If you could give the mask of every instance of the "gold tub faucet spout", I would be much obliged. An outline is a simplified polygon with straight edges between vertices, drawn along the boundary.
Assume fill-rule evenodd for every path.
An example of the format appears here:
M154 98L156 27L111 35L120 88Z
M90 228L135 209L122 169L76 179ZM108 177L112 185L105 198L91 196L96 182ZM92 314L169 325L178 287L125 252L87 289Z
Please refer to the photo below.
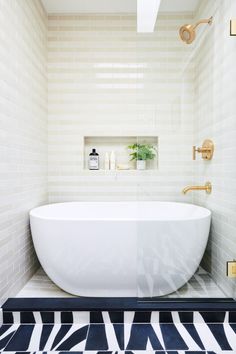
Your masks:
M197 190L201 190L206 191L207 194L210 194L212 191L212 186L211 182L205 182L207 183L203 186L188 186L183 189L183 194L187 194L190 191Z

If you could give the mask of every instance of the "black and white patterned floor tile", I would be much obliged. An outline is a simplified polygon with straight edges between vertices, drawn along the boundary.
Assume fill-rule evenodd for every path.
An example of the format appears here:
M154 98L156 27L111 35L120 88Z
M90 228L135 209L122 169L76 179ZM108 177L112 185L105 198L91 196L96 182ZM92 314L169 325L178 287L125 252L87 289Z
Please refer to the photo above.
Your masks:
M232 352L225 351L221 352L207 351L150 351L120 351L78 351L74 352L70 351L64 351L60 352L52 351L46 351L26 352L18 351L16 352L1 352L1 354L71 354L69 353L76 354L227 354L231 353L232 354Z
M58 311L20 311L22 312L14 311L3 311L3 320L4 324L63 324L79 323L84 324L105 324L148 323L224 323L236 323L236 311L225 312L225 311L210 312L176 311L122 311Z
M106 325L91 324L89 325L20 325L16 329L16 325L10 326L4 325L1 329L1 335L0 340L1 350L9 352L22 351L32 352L36 350L39 351L85 351L123 351L124 349L130 351L140 350L145 351L181 350L185 351L192 350L197 351L212 350L218 352L222 350L232 350L236 353L236 339L235 328L231 325L227 328L221 324L187 324L183 325L173 324L141 324L119 325Z
M122 354L232 354L232 350L231 352L225 351L220 352L208 351L153 351L151 352L147 351L143 352L139 351L134 352L126 351L89 351L91 352L84 351L78 352L66 351L60 352L50 351L52 352L46 351L37 351L35 352L1 352L1 354L72 354Z
M122 352L126 354L139 354L146 353L169 354L202 353L206 354L221 353L236 353L236 331L235 314L230 314L226 312L209 313L205 312L126 312L98 312L23 312L19 313L15 312L4 313L4 323L0 330L0 351L5 354L23 352L31 353L36 352L49 352L65 354L67 352L105 353L110 354Z

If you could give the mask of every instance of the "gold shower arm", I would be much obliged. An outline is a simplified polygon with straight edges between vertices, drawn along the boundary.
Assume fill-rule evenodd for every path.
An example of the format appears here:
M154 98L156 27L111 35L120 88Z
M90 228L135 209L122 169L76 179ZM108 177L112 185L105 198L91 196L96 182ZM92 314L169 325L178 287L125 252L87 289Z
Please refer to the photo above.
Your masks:
M212 24L213 19L212 15L209 19L203 19L198 21L193 27L195 29L196 28L201 24L205 24L206 23L210 25Z
M211 25L213 21L213 17L208 18L210 19L203 19L199 20L196 24L186 24L180 27L182 28L179 29L179 33L181 40L187 44L191 44L194 40L196 35L196 28L201 24L206 24Z

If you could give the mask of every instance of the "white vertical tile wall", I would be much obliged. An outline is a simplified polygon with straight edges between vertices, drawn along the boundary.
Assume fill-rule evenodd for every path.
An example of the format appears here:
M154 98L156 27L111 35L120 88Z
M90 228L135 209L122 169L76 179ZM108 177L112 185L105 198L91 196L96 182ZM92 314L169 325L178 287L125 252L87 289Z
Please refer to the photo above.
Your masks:
M195 100L196 104L195 134L195 143L200 145L205 138L211 138L215 144L215 152L213 160L209 162L201 160L199 156L194 166L196 184L203 183L208 180L213 183L213 193L208 196L203 193L195 193L194 202L208 208L213 212L211 235L203 262L204 267L212 274L213 278L229 296L236 297L236 281L226 277L226 261L236 259L236 137L236 37L229 37L229 20L236 15L236 2L232 0L207 0L202 0L196 16L198 19L214 15L213 24L207 31L203 41L196 52Z
M181 191L184 185L192 180L192 163L187 163L189 154L185 146L191 146L193 138L193 117L192 104L190 100L181 108L179 87L180 89L181 56L186 49L182 47L178 39L178 27L185 21L192 19L192 14L162 14L157 21L157 28L154 34L144 35L136 33L136 17L129 15L105 15L49 16L48 49L49 134L49 202L80 200L129 200L133 199L184 200ZM146 171L138 175L130 171L113 174L83 170L83 137L97 135L115 135L119 136L132 135L142 136L146 134L159 137L159 168L157 172Z
M47 16L39 0L0 0L0 305L8 297L13 295L22 288L25 283L31 276L37 267L37 262L31 240L28 213L31 208L47 201L47 81L46 74Z

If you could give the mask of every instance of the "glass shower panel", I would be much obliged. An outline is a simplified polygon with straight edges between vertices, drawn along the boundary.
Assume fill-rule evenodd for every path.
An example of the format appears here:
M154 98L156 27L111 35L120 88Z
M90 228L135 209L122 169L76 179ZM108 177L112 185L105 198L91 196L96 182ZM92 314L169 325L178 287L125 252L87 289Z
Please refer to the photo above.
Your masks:
M217 139L218 127L222 118L222 109L217 100L222 101L223 89L230 86L229 76L225 75L225 67L221 65L222 57L218 56L219 44L215 42L216 34L224 28L226 19L222 18L219 9L220 1L202 1L194 14L174 14L168 17L164 13L158 16L155 33L138 35L137 48L137 61L142 60L146 67L142 71L142 85L137 92L137 107L145 101L145 110L138 115L139 124L141 119L147 135L152 134L157 137L157 152L155 170L148 161L145 171L137 171L136 182L137 190L137 295L141 301L145 298L160 299L182 299L205 298L226 299L235 297L235 280L226 277L226 261L235 258L235 254L219 238L220 220L225 218L223 207L215 205L214 198L218 198L217 191L211 197L202 191L189 192L185 195L181 192L185 186L203 185L208 179L214 184L219 183L215 171L215 162L203 161L198 155L196 161L192 161L192 146L199 144L206 138ZM212 210L212 228L208 239L203 237L202 225L196 223L193 229L190 220L185 222L184 228L180 228L183 220L176 220L180 209L173 212L170 205L155 202L172 202L199 206ZM178 36L178 31L181 24L194 23L199 19L213 17L213 25L199 28L195 42L190 45L181 42ZM227 107L228 116L233 116L233 105ZM221 46L225 51L229 45L222 42ZM161 219L156 221L156 215L162 215ZM218 150L216 160L221 158ZM216 262L219 256L220 262ZM137 140L141 145L142 141Z
M163 220L156 221L157 214L162 213L164 219L167 212L168 204L159 205L155 202L183 201L181 191L187 181L183 180L183 175L192 176L192 166L185 167L186 157L185 147L192 144L191 136L193 129L193 124L188 117L193 115L190 109L194 109L191 105L193 101L191 97L193 90L190 79L184 80L182 75L184 58L177 35L173 36L173 26L176 26L176 35L181 18L183 22L183 15L170 16L168 19L165 14L160 14L157 21L155 33L138 34L139 38L137 45L137 58L145 59L145 70L143 70L143 87L139 91L137 105L142 99L145 103L145 110L142 116L142 122L147 134L152 134L157 140L154 166L151 161L147 161L146 170L137 172L137 186L139 207L137 211L137 294L139 298L161 297L174 292L181 284L185 284L190 277L188 269L183 263L185 259L181 256L188 251L181 235L177 232L175 223L171 224ZM142 146L142 142L138 139L138 143ZM189 102L185 106L182 102ZM176 233L179 239L177 243ZM184 153L184 158L180 156Z

